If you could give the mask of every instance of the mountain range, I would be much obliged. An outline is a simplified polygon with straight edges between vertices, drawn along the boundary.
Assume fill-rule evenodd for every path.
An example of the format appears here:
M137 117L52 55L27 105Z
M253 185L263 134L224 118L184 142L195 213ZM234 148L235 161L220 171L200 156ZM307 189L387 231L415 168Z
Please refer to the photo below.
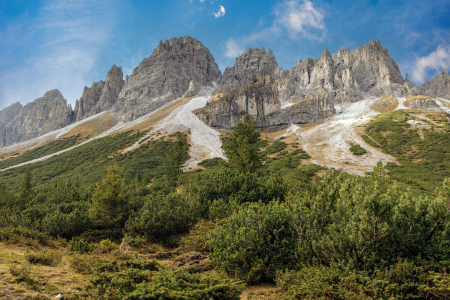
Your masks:
M400 97L422 95L434 97L450 98L450 77L448 69L419 87L402 76L399 67L389 55L388 51L377 39L353 49L344 48L331 55L325 47L320 57L298 60L292 69L286 70L278 66L275 56L271 50L253 48L247 50L237 58L234 66L226 68L223 75L210 51L199 41L190 37L180 37L160 42L150 57L146 58L135 68L130 76L123 76L122 68L114 65L108 72L104 81L94 82L90 88L86 86L73 109L58 90L47 91L43 96L23 106L17 102L0 111L0 148L35 138L106 111L122 122L130 122L161 108L177 99L193 97L208 87L213 91L207 105L194 111L198 118L211 127L222 128L232 128L247 114L251 116L260 128L293 124L303 124L326 119L336 114L336 105L354 103L368 96L380 97L386 95ZM434 105L432 100L421 105Z

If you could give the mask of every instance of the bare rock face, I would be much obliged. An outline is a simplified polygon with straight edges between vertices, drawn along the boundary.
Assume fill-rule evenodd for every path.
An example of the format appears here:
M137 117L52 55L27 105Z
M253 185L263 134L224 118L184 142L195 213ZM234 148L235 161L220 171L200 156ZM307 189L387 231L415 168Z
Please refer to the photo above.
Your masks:
M219 89L225 92L239 88L258 81L263 77L267 75L272 75L278 67L275 56L270 49L266 52L264 48L258 49L257 47L252 49L248 49L240 56L236 60L235 64L232 68L227 67L219 83Z
M305 123L322 120L334 114L334 109L331 98L326 94L311 96L305 99L298 99L298 102L283 107L278 94L278 83L271 80L270 75L259 81L233 91L218 99L215 99L205 107L194 111L200 120L213 127L228 128L234 128L240 120L241 121L246 114L253 118L256 122L256 127L280 126L281 125Z
M15 102L17 103L12 104L1 111L0 112L0 122L5 125L6 125L16 117L20 112L23 107L19 102Z
M188 37L183 37L178 39L174 38L164 42L161 41L150 57L146 58L133 70L132 74L128 79L120 93L119 99L113 109L121 115L127 120L133 120L141 116L159 108L172 101L183 96L188 90L192 81L192 86L208 86L220 78L221 73L213 57L207 48L194 38Z
M94 82L90 88L86 86L83 91L82 97L76 101L75 109L76 121L79 121L86 118L111 108L117 101L125 82L123 78L122 68L115 65L113 65L106 77L106 81Z
M76 100L75 109L76 117L76 121L79 121L90 116L94 108L98 102L100 98L103 88L105 85L104 81L100 81L98 82L94 82L90 88L85 85L81 98L78 100Z
M409 103L409 108L416 109L434 108L438 108L439 106L434 100L430 99L423 100L421 99L415 99Z
M17 143L31 139L46 133L66 126L70 124L74 121L74 115L71 106L67 106L67 101L58 90L52 90L45 93L43 97L37 99L32 102L25 105L14 119L5 126L0 139L1 146L5 146Z
M440 97L450 99L450 79L449 70L444 70L434 78L422 84L421 88L424 90L424 94L429 96L436 97Z

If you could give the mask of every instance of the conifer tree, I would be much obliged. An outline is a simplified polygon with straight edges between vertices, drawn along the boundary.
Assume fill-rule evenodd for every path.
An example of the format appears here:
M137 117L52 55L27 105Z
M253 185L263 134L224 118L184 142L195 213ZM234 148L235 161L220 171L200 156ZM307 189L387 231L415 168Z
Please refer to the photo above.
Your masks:
M92 197L92 205L89 211L89 216L95 225L105 228L108 227L116 227L123 226L127 218L127 208L129 200L129 193L125 185L125 180L118 174L123 170L115 164L107 168L107 175L102 180L102 182L96 184L93 196Z
M223 151L228 159L228 166L231 168L243 173L250 172L254 172L262 166L263 155L259 152L260 133L255 130L256 122L251 119L247 114L243 120L237 124L232 133L230 138L226 140L223 146Z
M165 173L164 173L169 186L173 187L176 186L179 176L182 172L181 168L186 160L187 159L186 150L187 146L185 144L180 138L177 141L170 151L167 157L164 165Z

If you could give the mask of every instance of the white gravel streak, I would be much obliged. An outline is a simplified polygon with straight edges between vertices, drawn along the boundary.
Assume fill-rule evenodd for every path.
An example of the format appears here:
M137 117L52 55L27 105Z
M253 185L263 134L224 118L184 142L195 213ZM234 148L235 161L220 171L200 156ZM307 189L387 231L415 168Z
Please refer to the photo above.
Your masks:
M376 163L380 160L384 163L396 161L393 157L385 154L378 150L373 148L365 143L355 130L356 127L365 125L372 117L379 113L373 110L369 107L379 99L374 97L367 96L362 100L348 105L342 106L342 113L339 113L327 120L322 124L305 131L295 132L298 140L301 146L312 158L312 162L320 164L332 168L341 169L353 174L364 175L366 171L371 171ZM350 149L350 143L358 144L369 152L361 156L356 156L351 153ZM343 164L346 160L350 164Z
M406 98L404 97L396 97L398 101L398 105L396 109L395 110L405 109L409 109L409 107L406 107L404 104L404 103L406 100Z
M24 142L8 146L0 149L0 155L5 154L3 153L19 152L24 149L31 149L39 146L46 143L54 140L60 137L70 131L70 130L83 123L97 118L106 113L107 112L103 112L72 124L63 128L50 132L46 134Z
M437 98L435 99L437 104L439 105L440 109L441 109L447 113L450 113L450 109L441 102L444 101L449 105L450 105L449 100L444 98Z
M119 121L116 125L100 134L90 139L72 147L38 158L3 169L0 170L1 171L3 171L14 168L33 163L45 160L54 156L64 153L82 145L103 137L116 130L124 125L123 121ZM62 129L66 130L68 128L67 127L74 126L68 130L64 132L66 132L80 124L88 120L92 119L92 117L86 119L71 125ZM57 133L57 137L53 137L49 141L53 140L62 135L61 133L60 135L60 130L58 130L50 133L53 135L53 134ZM97 117L101 114L98 114L94 116ZM45 136L42 136L38 138L41 138Z
M168 133L188 128L192 131L190 137L191 141L191 145L189 153L190 159L185 163L185 168L196 167L198 162L202 161L204 159L219 157L225 159L225 157L222 152L222 143L219 137L220 133L217 131L211 128L197 118L192 111L196 109L204 107L210 97L202 96L197 98L193 98L184 105L176 109L155 128L154 131L162 130Z

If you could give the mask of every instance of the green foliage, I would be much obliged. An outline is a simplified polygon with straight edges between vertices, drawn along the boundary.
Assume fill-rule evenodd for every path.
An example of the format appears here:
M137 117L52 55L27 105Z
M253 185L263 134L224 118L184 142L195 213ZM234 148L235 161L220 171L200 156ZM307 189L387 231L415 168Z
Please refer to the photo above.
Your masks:
M227 224L212 231L210 245L212 249L210 256L213 262L229 274L236 276L252 284L262 281L273 281L277 270L282 270L286 268L292 268L296 266L295 250L298 239L298 233L295 229L294 216L284 204L277 202L272 202L266 205L256 203L247 205L231 216Z
M356 145L352 145L349 150L355 155L361 155L367 153L367 151L359 145L355 144Z
M144 236L148 239L153 240L159 240L164 239L171 235L187 232L194 225L198 218L197 213L197 201L177 194L170 194L168 195L161 195L149 196L140 210L130 217L125 226L126 231L132 235L139 236Z
M284 142L279 141L275 141L261 153L264 155L268 155L276 153L282 151L287 148L287 144Z
M238 300L240 295L246 286L241 283L227 279L223 279L213 275L205 275L196 273L194 270L186 269L181 269L174 271L169 270L161 266L155 262L139 262L135 260L131 261L126 261L120 264L114 262L110 262L98 267L96 273L90 279L90 284L88 288L94 291L97 297L104 299L159 299L196 300L205 299Z
M217 201L216 208L225 208L228 203L233 202L237 204L248 202L256 202L261 201L266 203L275 199L283 200L288 188L280 176L276 174L267 174L262 172L250 173L241 173L240 171L227 168L217 168L200 172L196 181L193 185L192 192L199 204L200 216L207 219L212 202Z
M24 282L32 286L38 283L38 281L34 278L33 273L34 273L30 265L29 264L26 264L22 265L12 265L9 267L9 271L11 275L13 275L16 279L16 280L20 282Z
M206 159L198 163L198 165L203 167L206 168L210 168L219 166L223 166L225 163L225 162L222 158L217 157L210 159Z
M103 178L102 183L98 183L96 184L92 198L92 205L89 211L89 216L96 226L103 228L122 227L128 217L127 214L127 210L129 203L129 192L125 186L125 182L119 174L122 170L116 164L107 168L107 175Z
M153 178L164 176L164 169L163 165L169 149L170 149L175 142L160 140L151 140L143 144L138 148L123 154L120 151L132 145L147 132L138 132L133 134L130 132L124 132L118 134L104 137L90 142L75 148L69 151L50 158L46 160L30 164L0 172L0 180L4 182L8 190L17 190L20 184L21 176L28 171L33 172L33 183L38 189L51 187L58 182L72 180L74 183L78 177L79 186L89 186L99 181L105 176L107 167L113 165L114 161L123 168L126 178L134 178L138 173L142 175L147 183Z
M325 176L318 189L317 195L297 195L292 203L291 209L298 217L299 231L302 233L298 244L298 263L318 266L339 263L347 265L353 269L372 269L385 263L391 263L400 257L407 258L413 258L418 256L431 257L445 257L449 249L440 242L446 239L449 214L448 182L444 187L442 194L434 199L414 197L410 194L398 190L395 186L388 187L385 172L379 162L370 179L342 175L337 172L331 172Z
M361 135L361 136L366 143L373 147L379 148L381 146L379 145L373 141L366 135Z
M217 225L211 221L205 222L201 221L193 226L190 230L189 233L181 237L180 245L180 249L184 251L194 251L198 252L203 253L209 252L209 243L210 239L209 232Z
M118 245L113 242L109 239L104 239L99 242L96 248L99 252L107 253L112 251L118 249Z
M86 253L88 253L94 250L95 249L95 245L86 241L83 239L74 239L76 240L71 240L69 243L69 251L73 252L77 252L81 254Z
M61 261L62 256L60 252L56 251L40 251L38 252L25 252L24 256L27 261L32 264L38 264L48 266L54 266L60 263Z
M372 272L351 270L347 268L342 269L336 266L330 267L306 267L299 271L292 271L287 270L283 273L279 273L277 279L277 283L282 287L287 290L288 295L287 299L309 299L313 298L336 299L447 299L450 295L448 287L450 280L447 274L435 272L432 264L426 261L409 260L400 260L389 267L377 269Z
M26 228L20 226L16 227L14 227L8 226L10 227L6 227L0 228L0 241L10 241L14 240L18 237L26 238L38 241L40 244L44 245L48 244L48 243L50 239L48 235L44 233Z
M174 187L177 185L178 177L182 172L181 168L183 164L184 164L188 157L187 152L188 148L184 139L178 139L171 149L168 155L164 164L164 173L169 186Z
M81 135L73 136L56 140L48 143L42 146L37 147L31 150L25 152L19 156L6 159L7 160L0 161L0 169L2 169L22 163L35 159L43 157L62 150L66 149L75 145L80 136ZM14 156L18 154L17 152Z
M387 166L390 171L390 175L391 179L421 190L429 192L434 192L442 183L445 178L450 177L450 135L446 132L439 132L432 129L422 129L424 139L421 138L416 130L411 130L409 124L405 121L413 119L427 124L428 121L410 115L402 111L395 111L377 116L365 129L366 133L376 141L383 150L383 151L396 157L400 165L392 163Z
M228 163L229 167L242 173L250 172L254 172L262 166L261 162L263 157L259 151L260 137L260 133L255 130L255 123L247 114L243 120L237 124L232 133L230 138L227 139L222 146L224 153L228 159Z

